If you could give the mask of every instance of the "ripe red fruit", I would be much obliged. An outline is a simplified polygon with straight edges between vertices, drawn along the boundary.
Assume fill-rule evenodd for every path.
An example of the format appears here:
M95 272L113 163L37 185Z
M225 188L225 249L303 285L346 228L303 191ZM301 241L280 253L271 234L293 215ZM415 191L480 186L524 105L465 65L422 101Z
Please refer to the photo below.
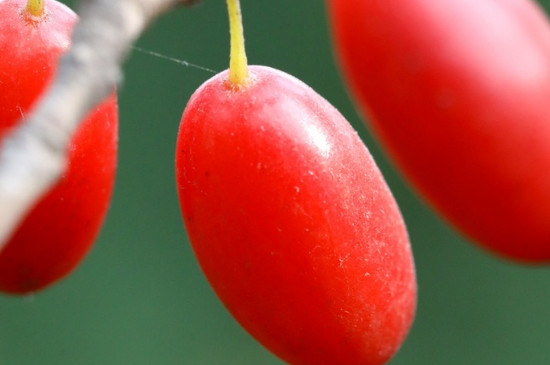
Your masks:
M398 166L417 189L444 217L471 238L492 251L513 259L536 262L550 261L550 114L548 105L550 92L550 27L542 12L532 2L524 0L489 1L485 0L448 1L430 0L386 2L359 0L327 0L338 55L358 106Z
M15 294L22 294L37 291L67 275L80 261L92 245L106 213L113 186L116 161L118 116L116 96L112 95L86 117L72 141L68 153L69 166L59 183L41 199L21 224L0 254L0 291ZM64 5L52 0L46 1L42 15L34 15L30 13L39 1L29 1L29 9L25 0L0 0L0 127L0 139L28 113L54 75L59 57L68 49L72 27L77 20L77 15Z
M183 115L178 136L176 160L178 190L185 224L191 243L203 270L215 291L235 318L257 339L277 355L293 364L382 364L400 347L413 319L416 300L415 274L407 233L397 206L382 176L366 148L350 125L329 103L300 81L275 69L255 66L250 68L250 84L234 89L226 72L217 75L201 86L191 98Z

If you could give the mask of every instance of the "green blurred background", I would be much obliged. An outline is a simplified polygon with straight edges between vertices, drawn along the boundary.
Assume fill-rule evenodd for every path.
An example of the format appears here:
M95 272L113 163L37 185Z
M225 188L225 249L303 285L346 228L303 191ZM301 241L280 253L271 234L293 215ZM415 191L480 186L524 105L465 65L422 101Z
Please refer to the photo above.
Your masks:
M192 92L212 74L205 71L172 62L135 50L125 66L125 80L120 89L120 143L119 166L114 196L106 223L92 252L73 275L50 289L35 296L23 298L0 296L0 365L191 364L195 365L240 364L283 364L246 334L223 308L204 279L191 251L180 216L174 180L174 147L181 113ZM500 364L548 364L550 360L550 273L548 269L517 266L498 260L474 247L449 228L412 194L386 160L356 114L341 82L331 51L324 4L321 0L242 0L242 5L249 62L279 68L302 79L337 107L357 129L377 161L396 197L408 226L417 266L419 299L416 321L407 340L391 364ZM228 63L228 35L225 2L221 0L205 0L199 7L177 9L154 23L138 42L139 47L221 72ZM550 10L550 0L542 4Z

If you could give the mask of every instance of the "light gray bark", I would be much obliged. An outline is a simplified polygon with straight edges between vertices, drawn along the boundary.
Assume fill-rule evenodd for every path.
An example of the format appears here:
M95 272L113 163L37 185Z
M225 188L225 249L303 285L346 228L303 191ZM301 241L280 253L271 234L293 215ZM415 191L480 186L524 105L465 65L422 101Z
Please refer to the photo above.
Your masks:
M39 198L53 186L61 175L65 167L66 148L72 135L87 112L110 93L121 78L121 65L128 53L131 46L145 29L148 24L161 14L177 4L191 4L197 0L81 0L80 7L77 11L81 19L75 26L71 49L61 60L56 78L32 114L12 133L6 137L0 150L0 252L18 225Z

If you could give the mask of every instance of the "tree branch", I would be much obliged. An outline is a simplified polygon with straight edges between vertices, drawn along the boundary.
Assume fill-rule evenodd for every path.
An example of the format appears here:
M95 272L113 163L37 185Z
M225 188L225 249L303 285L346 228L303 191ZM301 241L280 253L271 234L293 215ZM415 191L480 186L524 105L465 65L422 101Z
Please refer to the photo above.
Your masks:
M16 228L38 199L42 197L57 181L64 171L66 150L72 135L87 112L111 93L114 86L121 78L121 65L133 44L149 23L155 19L163 12L178 4L193 4L197 0L82 0L79 9L80 21L76 24L72 38L72 46L68 53L62 57L56 78L32 114L20 126L4 139L0 152L0 252Z

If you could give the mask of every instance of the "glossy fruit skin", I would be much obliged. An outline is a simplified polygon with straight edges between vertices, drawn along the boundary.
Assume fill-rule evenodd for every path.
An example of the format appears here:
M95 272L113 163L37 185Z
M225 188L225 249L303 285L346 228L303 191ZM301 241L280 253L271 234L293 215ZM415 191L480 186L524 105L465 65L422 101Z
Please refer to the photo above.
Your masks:
M118 116L116 95L113 94L88 115L71 142L68 153L68 169L56 186L41 199L21 224L0 254L0 291L11 294L24 294L40 290L62 278L75 268L91 247L104 219L112 192L116 163ZM21 14L27 2L22 0L5 0L0 3L0 115L0 138L24 116L28 114L39 97L54 75L59 57L69 46L71 29L77 20L77 15L64 5L51 0L46 2L46 17L33 22Z
M542 11L528 0L456 0L446 1L430 0L386 2L361 0L327 0L337 53L357 106L398 167L425 199L454 226L485 248L505 257L523 262L549 262L550 256L550 111L548 104L550 92L550 27Z
M406 335L413 320L416 302L416 278L407 232L395 201L370 154L354 130L335 108L301 81L268 67L250 66L253 83L237 91L229 86L226 72L216 75L200 87L191 98L183 114L177 141L176 164L178 190L184 222L193 248L203 271L219 297L238 322L268 349L291 364L382 364L396 352Z

